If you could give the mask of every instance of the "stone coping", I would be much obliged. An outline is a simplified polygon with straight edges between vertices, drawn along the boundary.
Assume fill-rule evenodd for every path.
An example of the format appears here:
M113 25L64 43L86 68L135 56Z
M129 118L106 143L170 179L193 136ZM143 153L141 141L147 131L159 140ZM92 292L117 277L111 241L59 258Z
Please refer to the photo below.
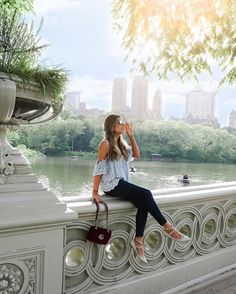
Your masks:
M174 207L175 206L187 205L192 203L201 202L205 202L203 203L214 201L222 197L229 196L231 195L235 197L236 189L236 181L231 182L220 183L176 189L176 188L157 190L153 191L154 198L160 207L165 208L170 208L170 205ZM92 213L96 211L96 206L92 202L91 196L85 196L81 197L77 196L70 197L61 197L60 199L66 203L68 208L72 209L80 215L83 214ZM132 203L123 201L122 198L115 198L107 196L102 196L107 203L110 211L127 210L133 209L135 207ZM101 211L105 211L103 205L101 205Z

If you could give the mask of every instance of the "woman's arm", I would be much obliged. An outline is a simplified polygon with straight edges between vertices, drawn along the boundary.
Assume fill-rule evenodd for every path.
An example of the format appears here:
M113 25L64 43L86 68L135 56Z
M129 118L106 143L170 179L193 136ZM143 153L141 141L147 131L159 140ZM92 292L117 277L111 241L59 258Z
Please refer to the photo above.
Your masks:
M103 140L100 144L98 148L98 162L104 160L107 156L109 149L109 142L107 140ZM98 193L99 187L101 181L102 175L97 175L95 176L94 177L92 199L98 202L102 199Z
M137 144L136 140L134 136L133 128L131 123L126 122L126 132L129 138L131 145L132 149L133 157L137 159L140 158L140 153L139 148Z

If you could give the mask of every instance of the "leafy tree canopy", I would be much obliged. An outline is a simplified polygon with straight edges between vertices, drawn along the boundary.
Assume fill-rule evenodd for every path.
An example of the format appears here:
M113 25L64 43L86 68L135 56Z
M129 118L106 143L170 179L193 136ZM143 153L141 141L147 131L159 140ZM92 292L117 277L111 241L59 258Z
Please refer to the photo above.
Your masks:
M216 64L223 73L222 83L234 84L236 81L236 0L117 0L112 0L112 6L115 28L122 32L123 36L123 46L127 51L127 56L132 60L132 70L136 69L146 74L153 74L160 79L167 79L171 76L174 75L181 79L190 78L197 80L200 73L205 72L212 73L212 64Z
M12 9L14 10L15 8L17 11L24 12L28 12L33 10L33 1L31 0L0 0L0 7L2 7Z

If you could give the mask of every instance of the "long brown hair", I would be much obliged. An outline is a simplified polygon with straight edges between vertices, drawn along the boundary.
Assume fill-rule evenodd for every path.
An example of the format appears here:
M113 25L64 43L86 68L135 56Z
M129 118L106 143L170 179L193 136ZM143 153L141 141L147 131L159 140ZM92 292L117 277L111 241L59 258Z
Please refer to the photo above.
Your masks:
M115 124L120 117L119 115L112 114L108 116L107 116L104 123L105 139L107 139L109 143L109 147L108 158L111 160L115 160L120 159L121 156L124 156L125 159L128 160L128 145L126 141L124 140L122 135L120 135L117 141L117 145L115 144L114 127Z

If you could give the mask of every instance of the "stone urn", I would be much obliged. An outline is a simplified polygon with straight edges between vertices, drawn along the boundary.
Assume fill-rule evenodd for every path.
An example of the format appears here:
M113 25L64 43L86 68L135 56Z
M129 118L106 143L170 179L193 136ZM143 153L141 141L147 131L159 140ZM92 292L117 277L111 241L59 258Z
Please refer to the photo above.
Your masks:
M40 87L40 85L35 82L26 82L16 76L10 75L0 72L0 183L4 183L10 174L18 174L28 172L30 171L29 163L20 152L11 146L7 140L6 135L6 130L9 128L13 128L20 125L26 125L45 122L53 118L58 115L62 107L62 103L58 102L56 103L43 93Z
M10 76L4 73L0 72L0 125L15 125L44 122L51 119L57 115L60 111L62 107L62 103L54 101L44 93L41 89L39 84L35 82L31 81L26 82L16 76Z

